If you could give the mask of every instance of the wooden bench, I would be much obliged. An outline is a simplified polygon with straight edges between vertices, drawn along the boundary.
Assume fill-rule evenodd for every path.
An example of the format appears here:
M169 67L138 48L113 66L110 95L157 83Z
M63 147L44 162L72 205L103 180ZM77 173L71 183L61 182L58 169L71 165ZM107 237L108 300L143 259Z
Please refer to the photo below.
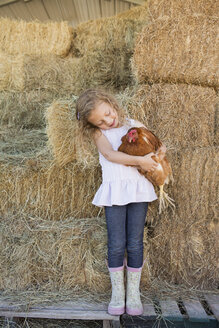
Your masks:
M142 316L137 317L133 320L134 317L131 317L127 315L122 315L122 323L125 323L125 327L130 328L138 327L147 328L152 327L167 328L171 327L172 328L219 328L219 295L209 295L205 294L202 301L198 300L183 300L177 301L173 299L169 299L162 301L157 300L153 302L153 304L148 305L144 304L144 312ZM155 326L155 321L157 323Z
M0 317L6 317L10 323L11 327L13 327L13 322L15 322L16 318L29 318L60 319L77 320L75 319L86 320L99 320L103 321L103 328L120 328L120 316L114 316L107 314L107 304L101 304L73 302L66 302L58 303L53 305L41 306L32 306L28 308L19 306L15 306L6 302L2 302L0 299Z
M118 316L112 316L107 313L107 304L97 304L73 302L64 302L46 306L32 306L28 308L19 307L0 300L0 317L10 318L13 328L13 318L34 318L57 319L67 319L72 320L76 319L87 320L102 320L104 328L112 327L116 328L120 327L120 321L123 327L131 328L138 327L147 328L151 327L156 323L154 327L165 328L171 327L186 328L219 328L219 295L213 295L205 294L203 300L187 300L183 299L177 301L173 299L168 299L164 301L157 300L150 304L144 304L144 311L143 315L134 317L125 314L120 317Z

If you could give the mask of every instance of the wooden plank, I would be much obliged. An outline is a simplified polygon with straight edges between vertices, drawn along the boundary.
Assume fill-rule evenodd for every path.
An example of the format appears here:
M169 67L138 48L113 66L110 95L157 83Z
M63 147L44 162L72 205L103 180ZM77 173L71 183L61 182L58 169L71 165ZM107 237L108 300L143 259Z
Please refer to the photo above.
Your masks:
M103 328L120 328L120 321L110 320L103 320Z
M143 316L150 319L150 320L155 319L156 319L157 315L155 311L154 306L153 304L143 304L143 312L142 316Z
M114 328L120 328L121 324L120 326L120 321L119 320L115 321L117 320L112 320L111 323L111 327Z
M219 295L207 294L204 295L207 302L215 317L219 322Z
M183 317L175 300L167 299L169 300L161 301L160 302L162 314L163 317L168 320L177 321L183 321Z
M62 302L51 305L41 306L35 306L30 308L33 309L40 309L42 308L50 310L57 310L61 308L61 309L70 310L74 309L77 310L85 311L89 310L100 311L107 311L108 303L104 303L78 302L68 301L66 302Z
M11 317L39 318L70 319L98 320L119 320L119 316L112 316L107 313L107 303L99 303L77 302L72 302L70 301L66 302L62 302L50 305L28 307L28 311L26 306L22 305L10 304L7 302L0 300L0 316Z
M103 320L103 328L112 328L109 320Z
M183 299L183 302L189 317L189 321L200 322L209 322L209 318L204 309L198 300L188 301L184 301Z
M24 305L15 304L11 304L6 301L0 300L0 309L3 310L9 311L11 310L16 311L23 310L24 312L25 308L27 307L32 309L33 310L38 310L42 309L49 310L57 310L61 309L68 310L72 310L72 309L84 311L88 310L103 311L107 311L107 309L108 303L98 303L69 301L55 303L51 305L39 305L31 306L27 305L26 307Z
M109 315L107 312L103 311L79 311L73 310L69 311L63 310L54 311L42 310L31 310L27 312L17 312L0 310L0 316L6 317L25 318L35 318L56 319L75 319L92 320L119 320L119 317L116 319L116 316Z

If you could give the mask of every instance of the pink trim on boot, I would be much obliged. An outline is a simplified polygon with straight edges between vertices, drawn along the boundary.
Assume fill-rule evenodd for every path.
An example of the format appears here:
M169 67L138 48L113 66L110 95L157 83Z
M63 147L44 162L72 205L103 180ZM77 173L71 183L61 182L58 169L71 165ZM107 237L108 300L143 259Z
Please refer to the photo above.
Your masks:
M125 313L125 307L115 308L108 306L108 313L112 315L121 315Z
M131 272L138 272L142 270L142 267L138 268L134 268L130 267L127 266L127 270Z
M109 271L111 272L115 272L120 271L124 269L124 265L125 267L127 265L127 261L126 263L124 258L124 260L123 265L119 267L111 268L108 266L108 262L106 259L105 261Z
M133 272L137 272L141 271L146 261L146 258L143 262L142 266L140 268L136 268L130 267L127 265L127 261L126 264L127 270Z
M126 307L126 313L130 315L139 315L143 314L143 308L141 309L130 309Z
M107 267L109 268L107 269L111 272L115 272L120 271L124 269L124 265L123 266L112 268Z

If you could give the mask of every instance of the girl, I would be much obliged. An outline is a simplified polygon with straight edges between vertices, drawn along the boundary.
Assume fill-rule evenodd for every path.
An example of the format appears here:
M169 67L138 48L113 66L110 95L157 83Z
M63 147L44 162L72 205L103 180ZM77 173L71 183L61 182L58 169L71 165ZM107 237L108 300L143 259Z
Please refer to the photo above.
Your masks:
M121 137L126 134L129 128L133 126L138 127L144 126L140 122L130 119L125 118L124 114L114 98L103 91L94 89L88 89L79 97L76 106L76 113L81 129L90 133L99 151L99 159L102 169L102 183L93 200L93 204L100 207L104 206L106 218L108 238L108 267L110 274L112 289L112 295L110 303L108 307L108 312L113 315L120 315L125 312L131 315L139 315L143 313L143 308L140 298L139 287L142 267L143 265L143 233L148 204L157 198L152 184L144 176L140 174L135 166L140 166L143 170L152 171L156 168L157 164L151 157L155 153L151 153L145 156L133 156L117 151L121 143ZM125 305L124 272L124 259L125 249L127 252L127 277L126 306ZM161 150L165 153L165 147Z

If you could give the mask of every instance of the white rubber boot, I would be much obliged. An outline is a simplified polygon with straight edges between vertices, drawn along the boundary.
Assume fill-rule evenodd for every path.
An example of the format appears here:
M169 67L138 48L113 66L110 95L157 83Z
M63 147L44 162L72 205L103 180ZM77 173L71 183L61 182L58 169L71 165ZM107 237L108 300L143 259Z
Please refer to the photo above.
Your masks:
M109 269L112 287L112 293L111 300L108 307L108 313L112 315L120 315L124 313L125 313L125 299L124 278L124 266L120 267L114 268L107 268Z
M143 308L140 297L140 293L139 289L141 276L142 267L140 268L132 268L127 266L127 285L126 306L126 313L130 315L141 315L143 312Z

